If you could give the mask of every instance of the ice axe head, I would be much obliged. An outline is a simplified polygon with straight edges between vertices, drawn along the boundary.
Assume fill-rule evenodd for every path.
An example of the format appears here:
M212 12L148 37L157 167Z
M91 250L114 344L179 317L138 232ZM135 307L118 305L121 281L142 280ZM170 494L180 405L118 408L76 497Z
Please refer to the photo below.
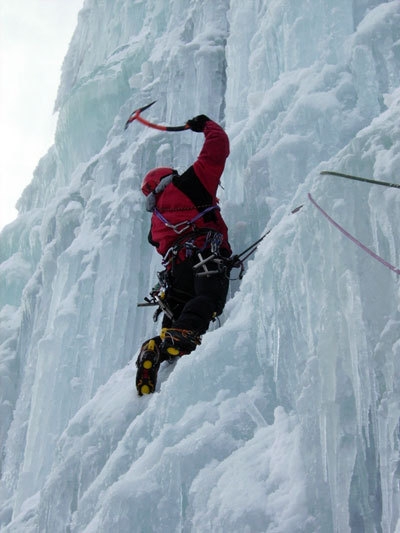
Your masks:
M183 131L189 129L188 123L181 126L167 126L154 123L151 122L142 117L141 114L143 111L147 109L155 103L155 100L153 102L134 111L130 116L127 121L125 125L125 129L127 129L128 125L135 120L137 120L142 124L148 127L158 130L163 131L174 132Z
M135 111L132 112L127 121L125 125L125 128L126 130L129 125L129 124L139 117L140 113L152 106L156 101L153 101L153 102L135 110Z

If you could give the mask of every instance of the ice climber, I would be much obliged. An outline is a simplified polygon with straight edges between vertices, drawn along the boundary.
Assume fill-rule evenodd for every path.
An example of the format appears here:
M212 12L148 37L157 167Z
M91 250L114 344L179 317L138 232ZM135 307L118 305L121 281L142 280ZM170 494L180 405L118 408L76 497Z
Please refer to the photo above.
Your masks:
M146 196L146 209L152 213L149 241L163 257L166 270L162 273L166 287L164 303L169 312L164 311L161 334L144 342L136 362L137 368L136 383L138 395L153 393L156 387L157 375L161 362L191 353L201 342L201 337L207 330L212 319L222 313L227 297L229 278L226 258L231 256L227 227L220 213L216 192L229 152L229 140L224 130L216 123L203 114L188 121L187 125L193 132L203 132L205 137L204 143L196 162L180 175L170 167L156 168L147 173L142 184L142 191Z

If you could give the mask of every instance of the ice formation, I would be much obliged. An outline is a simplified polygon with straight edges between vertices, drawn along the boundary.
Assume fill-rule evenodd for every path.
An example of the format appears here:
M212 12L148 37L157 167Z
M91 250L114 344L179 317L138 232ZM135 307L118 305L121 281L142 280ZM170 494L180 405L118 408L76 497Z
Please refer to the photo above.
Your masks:
M32 181L19 200L19 217L0 234L0 444L1 448L0 523L1 532L209 532L327 533L400 531L400 488L399 438L400 392L399 290L397 276L339 233L308 200L308 193L349 232L391 264L400 267L400 191L318 174L325 168L400 184L400 2L371 0L86 0L66 57L56 105L60 115L54 145L38 164ZM184 170L192 162L202 142L201 134L155 132L134 122L125 132L124 123L134 109L157 99L146 117L167 124L180 124L201 112L224 124L232 142L219 196L236 253L271 229L250 262L242 283L235 283L219 327L213 327L195 353L161 369L156 394L138 399L134 387L136 353L143 340L158 331L150 312L136 307L154 283L161 262L147 242L149 220L139 188L144 172L160 164Z

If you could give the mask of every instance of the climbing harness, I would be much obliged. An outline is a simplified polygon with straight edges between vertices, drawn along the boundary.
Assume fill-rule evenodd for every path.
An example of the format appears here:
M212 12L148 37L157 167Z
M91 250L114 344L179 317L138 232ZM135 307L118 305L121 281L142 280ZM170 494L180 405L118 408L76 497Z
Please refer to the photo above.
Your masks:
M189 228L194 227L196 221L203 217L207 213L217 209L220 210L220 207L217 205L213 205L208 207L194 217L190 220L186 220L175 224L170 223L158 209L155 206L152 211L157 218L165 224L168 228L172 229L175 233L179 235L188 230Z
M160 315L163 311L169 318L173 319L173 312L168 303L170 292L174 290L173 300L179 301L182 296L182 303L186 302L188 294L181 292L181 294L177 294L171 283L175 265L183 251L186 258L193 257L199 260L192 266L196 277L208 277L216 275L220 275L229 276L230 269L234 266L231 259L223 256L219 250L223 241L223 235L215 230L208 228L199 228L194 231L184 235L168 250L163 259L162 263L166 268L162 271L157 273L159 281L151 291L149 297L144 297L145 303L139 303L137 307L158 306L153 316L155 323ZM196 244L196 240L205 235L205 242L200 246ZM210 270L210 263L214 268ZM205 253L210 254L205 257Z
M196 228L196 229L179 237L172 247L171 247L163 257L162 264L167 267L162 271L157 273L159 282L152 290L149 297L144 297L145 303L139 303L137 307L158 306L153 316L153 320L157 321L159 315L163 312L170 318L173 317L173 313L168 304L167 294L170 287L170 276L173 271L174 265L183 250L186 258L190 257L196 254L199 261L193 265L196 277L209 277L215 275L225 275L229 280L233 281L230 275L232 269L240 269L238 277L233 279L242 280L244 273L244 263L256 250L261 241L273 230L268 231L244 250L241 253L226 257L221 253L221 246L223 239L222 234L214 229L206 228ZM205 235L205 243L199 248L196 244L196 240ZM299 205L290 212L293 214L298 213L304 205ZM206 249L209 255L203 256ZM210 270L210 264L214 266ZM174 298L176 301L176 294Z
M152 289L148 297L144 297L145 303L141 303L137 304L138 307L159 306L156 310L153 315L153 321L157 322L159 316L163 311L166 316L172 320L174 316L172 311L167 302L167 291L169 287L169 276L167 270L160 271L162 272L157 272L158 282Z
M221 247L223 240L223 235L216 230L208 228L197 228L197 229L183 236L175 242L173 246L167 251L163 258L162 263L168 269L173 271L176 261L184 255L185 259L195 256L199 261L193 265L193 269L197 277L209 276L219 274L226 274L231 267L231 259L221 254ZM204 242L200 247L196 242L201 236L205 236ZM209 270L207 264L213 262L217 269ZM204 258L205 251L210 253Z

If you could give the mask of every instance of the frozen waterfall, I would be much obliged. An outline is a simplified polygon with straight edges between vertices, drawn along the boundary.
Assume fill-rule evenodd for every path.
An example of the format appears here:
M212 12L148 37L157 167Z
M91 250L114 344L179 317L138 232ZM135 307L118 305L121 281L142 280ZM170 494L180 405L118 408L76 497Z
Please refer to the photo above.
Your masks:
M400 2L394 0L85 0L63 67L56 107L60 111L54 145L38 164L31 182L19 200L19 217L0 233L0 530L5 533L138 533L151 532L220 533L400 533L400 317L398 276L346 238L309 202L308 193L345 229L390 264L400 267L400 190L320 175L321 170L333 170L400 184ZM232 145L220 192L221 205L236 253L271 229L248 264L243 281L234 283L220 324L214 324L195 353L161 369L156 394L138 398L134 386L136 353L143 340L159 331L148 310L136 307L154 284L161 261L147 242L149 219L139 187L143 176L152 167L169 165L182 171L192 163L203 141L199 134L158 132L133 122L125 132L124 125L131 111L154 100L158 102L145 113L147 119L175 126L202 112L225 126Z

